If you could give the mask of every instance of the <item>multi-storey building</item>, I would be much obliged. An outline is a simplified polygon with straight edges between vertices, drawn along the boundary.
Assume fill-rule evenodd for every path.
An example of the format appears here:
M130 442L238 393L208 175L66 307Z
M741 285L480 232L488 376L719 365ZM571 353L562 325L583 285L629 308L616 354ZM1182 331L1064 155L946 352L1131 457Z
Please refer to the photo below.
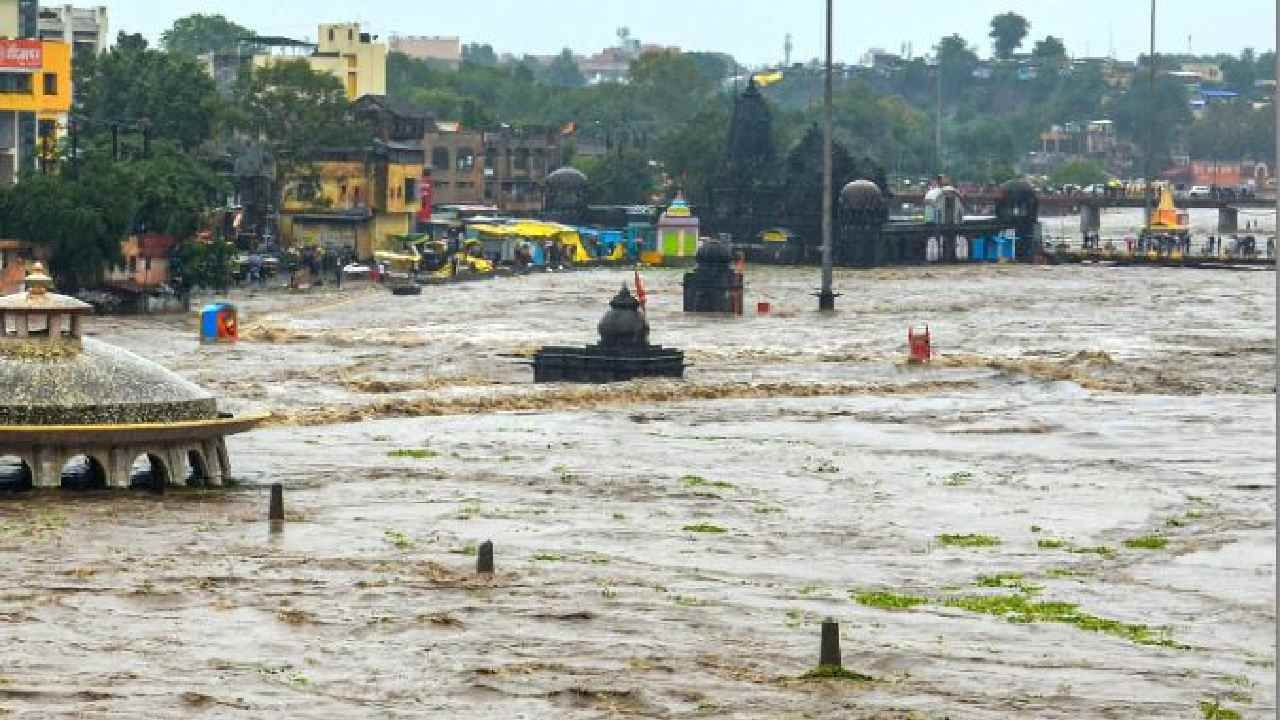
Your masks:
M437 122L435 129L425 134L423 145L434 188L435 204L482 204L495 206L505 212L521 214L542 211L546 176L561 165L560 133L557 129L542 127L502 127L484 131L462 129L457 123Z
M79 8L66 3L62 5L47 5L39 8L38 27L39 38L43 40L59 40L71 46L73 57L81 52L97 53L105 51L110 43L108 31L108 12L106 6Z
M461 39L456 36L406 36L392 35L389 41L390 49L416 59L440 62L452 68L456 69L460 66L462 58L462 46Z
M71 47L60 41L43 41L38 39L37 6L29 0L0 0L0 185L12 185L22 171L34 169L40 156L51 151L71 105Z

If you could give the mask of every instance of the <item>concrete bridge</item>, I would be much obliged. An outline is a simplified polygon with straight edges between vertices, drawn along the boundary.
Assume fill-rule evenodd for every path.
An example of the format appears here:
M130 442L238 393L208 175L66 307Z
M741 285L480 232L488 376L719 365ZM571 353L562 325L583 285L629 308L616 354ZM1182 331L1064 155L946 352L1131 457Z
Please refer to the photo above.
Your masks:
M1142 197L1094 195L1038 195L1038 201L1041 215L1060 215L1079 212L1081 216L1081 234L1097 233L1101 226L1102 210L1114 208L1145 208L1147 200ZM1178 207L1184 209L1217 209L1219 214L1218 232L1222 234L1233 234L1239 232L1239 211L1246 208L1259 209L1275 209L1276 201L1272 198L1253 197L1232 199L1212 198L1181 199L1177 201ZM998 198L994 193L976 193L962 196L971 213L990 214ZM923 205L924 195L920 193L896 194L893 201Z

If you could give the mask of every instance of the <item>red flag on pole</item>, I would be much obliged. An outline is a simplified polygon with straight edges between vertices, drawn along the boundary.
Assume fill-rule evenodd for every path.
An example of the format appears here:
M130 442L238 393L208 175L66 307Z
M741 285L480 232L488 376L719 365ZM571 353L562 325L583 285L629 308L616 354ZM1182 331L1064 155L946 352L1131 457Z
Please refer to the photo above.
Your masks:
M642 278L639 271L639 267L637 265L634 275L634 280L636 291L636 296L641 308L647 309L647 294L645 290Z

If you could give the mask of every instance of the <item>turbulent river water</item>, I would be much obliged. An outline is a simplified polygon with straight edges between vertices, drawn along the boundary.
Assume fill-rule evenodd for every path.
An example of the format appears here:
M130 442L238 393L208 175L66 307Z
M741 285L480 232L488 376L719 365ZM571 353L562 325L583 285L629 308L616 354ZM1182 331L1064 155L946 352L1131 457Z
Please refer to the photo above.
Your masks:
M590 343L608 299L630 273L587 270L426 289L418 298L375 291L238 294L245 340L235 346L199 347L193 317L95 318L92 333L160 362L220 394L227 409L273 413L264 429L228 440L237 485L228 490L11 496L0 499L0 716L105 718L276 717L607 718L1193 718L1220 706L1257 719L1275 714L1275 277L1272 272L1086 267L984 266L838 272L839 314L813 313L816 270L749 269L747 303L770 302L774 312L735 319L683 315L678 272L648 272L652 341L688 351L688 379L601 386L533 386L527 359L539 345ZM869 680L803 679L816 662L823 618L839 620L846 666ZM907 326L929 324L941 357L924 369L904 366ZM275 534L264 523L269 482L284 483L288 522ZM475 546L495 542L497 575L475 577Z

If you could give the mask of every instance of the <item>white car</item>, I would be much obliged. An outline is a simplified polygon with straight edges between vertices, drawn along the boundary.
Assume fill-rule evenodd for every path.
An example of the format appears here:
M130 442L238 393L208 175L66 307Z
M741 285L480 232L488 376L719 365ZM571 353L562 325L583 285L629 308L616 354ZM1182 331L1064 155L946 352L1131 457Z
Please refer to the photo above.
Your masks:
M1212 194L1210 188L1207 186L1192 186L1186 196L1191 199L1206 199L1210 198Z

